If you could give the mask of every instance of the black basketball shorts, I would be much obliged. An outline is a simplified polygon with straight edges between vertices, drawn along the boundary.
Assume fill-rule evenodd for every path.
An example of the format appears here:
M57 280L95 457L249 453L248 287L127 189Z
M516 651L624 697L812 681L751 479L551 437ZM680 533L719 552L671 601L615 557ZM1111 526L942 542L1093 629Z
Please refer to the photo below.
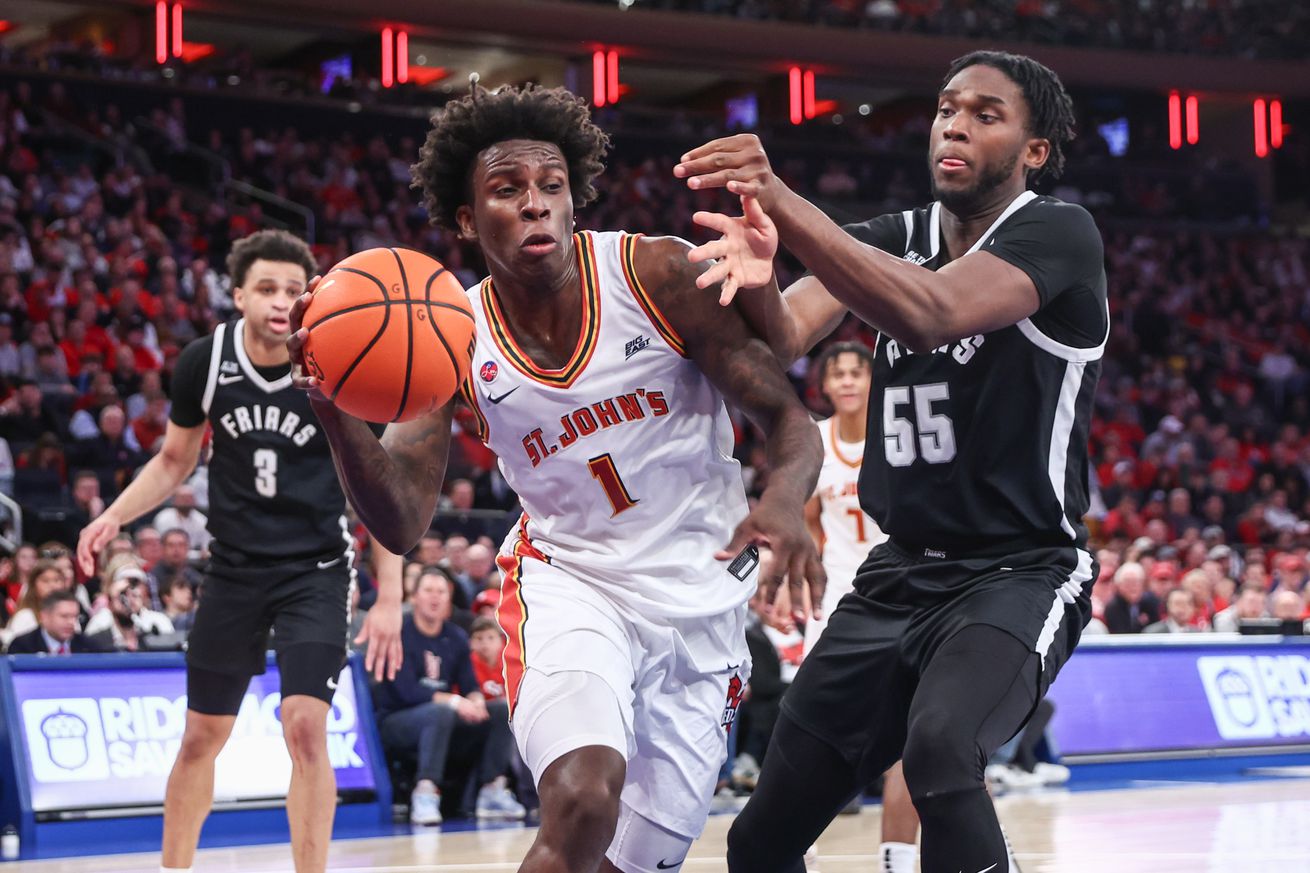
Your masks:
M866 782L899 757L905 742L907 716L920 678L941 645L967 626L982 624L1000 628L1042 657L1038 695L1043 695L1073 650L1090 615L1089 591L1097 570L1093 556L1071 546L1008 550L992 556L953 556L937 550L909 550L889 542L874 548L854 580L854 590L839 602L817 644L805 660L782 702L786 714L802 727L840 751Z
M195 622L187 642L188 672L201 674L206 681L189 682L188 708L211 714L236 714L250 677L264 673L270 640L277 657L283 698L302 693L330 702L347 655L349 614L353 572L344 555L281 564L233 566L214 559L207 569L201 588ZM215 673L232 679L220 688Z

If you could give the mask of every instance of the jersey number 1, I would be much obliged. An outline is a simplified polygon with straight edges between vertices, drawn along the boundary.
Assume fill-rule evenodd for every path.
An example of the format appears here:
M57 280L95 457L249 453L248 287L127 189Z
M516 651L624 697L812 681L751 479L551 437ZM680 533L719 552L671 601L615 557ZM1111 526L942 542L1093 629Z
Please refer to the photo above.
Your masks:
M631 508L639 501L630 495L617 470L611 455L607 453L590 459L588 464L592 477L600 483L613 509L612 518Z
M275 450L269 449L257 449L254 453L253 458L255 473L255 484L256 490L262 497L271 498L276 497L277 489L278 456Z
M956 443L952 419L947 415L933 412L933 403L949 399L949 384L942 382L908 386L895 386L884 389L883 426L885 456L888 464L894 467L910 466L919 456L928 463L937 464L950 462L956 456ZM913 403L914 420L898 415L898 407Z

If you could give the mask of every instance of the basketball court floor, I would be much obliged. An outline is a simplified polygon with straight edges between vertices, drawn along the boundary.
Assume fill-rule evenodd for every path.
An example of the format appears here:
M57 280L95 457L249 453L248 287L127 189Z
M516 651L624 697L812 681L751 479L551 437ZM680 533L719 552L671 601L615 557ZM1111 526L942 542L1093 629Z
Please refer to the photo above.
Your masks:
M998 809L1025 873L1310 873L1310 774L1293 772L1289 777L1243 778L1217 782L1124 782L1117 788L1017 794L997 798ZM531 841L534 829L520 825L456 830L399 828L396 836L334 842L328 867L335 873L443 873L447 871L514 871ZM866 805L860 815L840 817L818 843L820 873L876 873L876 847L880 813L877 805ZM198 854L195 873L282 873L293 869L285 844L204 850ZM3 865L3 869L30 873L157 873L158 854L74 858ZM724 846L731 815L714 816L683 867L687 873L718 873L725 870Z

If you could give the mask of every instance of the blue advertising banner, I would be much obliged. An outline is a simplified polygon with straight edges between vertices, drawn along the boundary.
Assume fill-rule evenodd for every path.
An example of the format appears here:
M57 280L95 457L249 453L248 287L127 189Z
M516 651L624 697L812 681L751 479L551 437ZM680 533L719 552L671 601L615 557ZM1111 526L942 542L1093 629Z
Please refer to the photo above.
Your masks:
M1270 748L1310 744L1310 642L1267 642L1233 637L1228 641L1202 640L1164 644L1105 644L1095 637L1084 642L1061 672L1048 694L1057 708L1051 727L1062 754L1075 756L1125 753Z
M37 813L65 810L160 805L163 800L166 781L182 737L186 714L185 669L179 657L175 665L143 668L13 671L11 680L20 724L12 733L20 734L25 748L31 809ZM253 679L241 706L231 738L216 762L215 801L285 798L292 766L281 732L279 674L271 662L267 673ZM341 791L376 789L370 744L361 723L354 679L348 665L339 680L328 722L329 753Z

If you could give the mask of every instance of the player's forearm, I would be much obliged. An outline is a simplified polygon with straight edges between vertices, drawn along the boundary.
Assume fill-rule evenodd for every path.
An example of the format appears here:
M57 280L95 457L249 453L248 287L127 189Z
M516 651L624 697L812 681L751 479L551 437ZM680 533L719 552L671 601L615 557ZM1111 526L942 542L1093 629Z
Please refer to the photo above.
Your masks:
M797 402L782 409L770 427L766 427L766 455L769 465L768 484L760 499L772 501L784 501L800 508L814 492L823 459L822 442L817 427L803 408Z
M779 364L786 370L802 352L800 348L801 338L792 312L779 287L775 273L767 286L743 290L735 299L743 316L755 332L765 339Z
M780 196L770 215L778 230L780 240L815 276L833 297L872 326L896 339L914 351L925 351L934 347L946 315L940 291L941 281L933 272L895 257L853 238L815 206L793 192Z
M373 572L378 591L377 603L382 604L399 604L403 599L403 558L388 549L373 536L372 541Z
M164 502L186 478L195 467L196 459L186 460L161 452L147 462L135 478L103 513L121 526L129 524Z
M398 462L363 421L339 412L333 404L316 401L312 404L328 438L339 479L348 499L372 536L389 551L399 555L409 551L427 529L435 512L438 493L404 464ZM444 454L440 462L444 474Z

